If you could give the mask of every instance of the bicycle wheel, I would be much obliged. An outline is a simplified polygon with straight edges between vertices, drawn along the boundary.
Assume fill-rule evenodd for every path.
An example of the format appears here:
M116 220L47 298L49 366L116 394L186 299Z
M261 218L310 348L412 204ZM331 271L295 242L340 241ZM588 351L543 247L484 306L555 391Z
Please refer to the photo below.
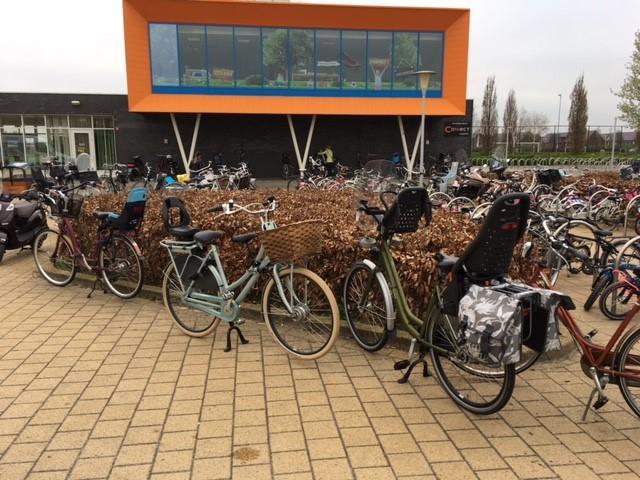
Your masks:
M288 352L297 357L311 360L323 357L333 346L339 333L340 321L339 311L335 297L326 283L315 273L305 268L297 267L288 267L278 272L285 298L280 293L272 276L264 288L262 299L262 308L264 320L275 340ZM292 306L292 313L287 309L286 303Z
M343 306L349 328L356 342L364 349L371 352L377 351L384 347L388 340L387 319L391 316L393 311L390 298L386 298L384 294L384 287L372 268L363 262L357 262L348 274L345 281L343 292Z
M610 284L601 294L599 304L600 309L607 318L620 321L624 319L626 315L635 305L638 295L638 291L634 287L623 281Z
M187 335L195 337L202 337L211 333L220 323L220 319L194 308L186 303L184 300L186 293L180 281L178 274L175 270L173 263L169 263L164 272L162 289L164 304L178 328ZM218 291L217 287L213 288L217 283L212 273L208 269L204 269L193 288L194 292L216 295Z
M66 286L72 281L76 273L76 268L73 249L71 244L67 238L52 230L46 229L41 232L34 238L33 247L33 254L37 269L44 278L53 285L60 286Z
M596 282L592 289L590 294L585 302L584 306L584 310L588 311L599 297L600 297L603 291L611 282L611 277L608 275L602 275Z
M442 314L436 307L431 314L427 328L427 341L438 348L430 348L432 362L438 381L453 401L463 408L475 414L487 415L498 411L506 405L512 395L515 384L516 371L514 365L508 365L500 367L495 367L470 362L461 350L461 331L457 318Z
M143 282L143 263L134 246L129 239L120 235L113 235L107 244L102 245L99 251L98 264L102 274L102 278L111 292L117 296L124 299L129 299L134 297L140 292Z
M633 378L618 377L618 384L623 397L629 406L636 415L640 416L640 329L636 329L622 344L616 357L617 370L628 373L632 372L636 375Z
M290 191L295 191L299 190L300 186L300 180L297 178L291 178L287 183L287 191L292 192Z

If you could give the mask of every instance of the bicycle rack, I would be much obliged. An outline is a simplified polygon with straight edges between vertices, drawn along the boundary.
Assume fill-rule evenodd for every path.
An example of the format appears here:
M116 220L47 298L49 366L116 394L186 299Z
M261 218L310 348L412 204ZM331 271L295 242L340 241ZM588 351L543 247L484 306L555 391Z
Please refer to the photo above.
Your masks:
M595 193L590 196L587 203L587 217L591 219L591 215L593 203L593 199L598 195L602 193L610 194L612 189L608 189L605 187L598 185L599 189L595 191Z

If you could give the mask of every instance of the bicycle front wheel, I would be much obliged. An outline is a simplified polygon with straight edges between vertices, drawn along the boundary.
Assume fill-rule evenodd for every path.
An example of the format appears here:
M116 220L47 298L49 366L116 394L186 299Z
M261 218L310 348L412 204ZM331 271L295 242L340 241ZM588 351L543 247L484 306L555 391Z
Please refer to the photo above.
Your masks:
M174 267L173 263L169 263L164 272L162 291L165 307L180 330L187 335L195 337L202 337L208 335L217 327L221 319L193 307L186 302L186 292ZM193 287L193 291L213 295L217 294L218 290L216 280L208 269L202 271L201 276Z
M618 377L618 384L623 397L634 413L640 417L640 329L638 329L625 340L620 349L616 359L617 363L617 370L624 373L632 373L635 375L629 378L625 377Z
M391 300L386 298L383 293L384 289L373 269L363 262L357 262L348 274L344 285L343 296L343 305L349 329L357 343L364 349L371 352L377 351L384 347L388 340L387 320L392 314Z
M428 342L438 348L430 348L432 362L438 381L453 401L463 408L475 414L488 415L501 410L511 398L515 384L516 371L514 365L498 366L479 364L471 361L460 350L462 332L457 318L446 315L435 309L430 318L427 333Z
M600 297L599 304L600 310L608 319L620 321L624 319L627 313L634 307L638 297L638 292L634 287L623 281L610 284L602 293Z
M339 311L336 300L328 285L315 273L305 268L297 267L289 267L278 271L278 277L282 287L281 293L273 277L269 280L264 289L262 299L262 312L266 324L277 343L289 353L300 358L312 360L322 357L332 348L339 334L340 320Z
M125 237L118 235L113 235L107 243L101 246L98 258L103 280L109 289L117 296L124 299L129 299L135 297L141 290L143 283L143 263L134 246L130 240Z
M33 242L33 254L37 269L44 278L50 283L57 286L66 286L72 281L76 273L76 268L73 249L69 240L55 231L47 229L39 233L35 238Z

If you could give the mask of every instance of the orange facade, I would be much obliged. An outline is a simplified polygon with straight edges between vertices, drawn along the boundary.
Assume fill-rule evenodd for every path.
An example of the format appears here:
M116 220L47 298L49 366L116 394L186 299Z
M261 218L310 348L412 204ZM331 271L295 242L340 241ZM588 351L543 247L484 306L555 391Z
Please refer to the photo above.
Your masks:
M207 0L123 0L129 109L134 112L278 114L391 115L419 115L421 111L421 99L413 98L309 97L242 95L154 93L152 87L149 36L149 23L206 24L246 26L311 28L422 31L428 30L444 32L444 45L442 98L429 98L427 102L427 115L465 115L465 109L470 11L465 9L443 9L351 6Z

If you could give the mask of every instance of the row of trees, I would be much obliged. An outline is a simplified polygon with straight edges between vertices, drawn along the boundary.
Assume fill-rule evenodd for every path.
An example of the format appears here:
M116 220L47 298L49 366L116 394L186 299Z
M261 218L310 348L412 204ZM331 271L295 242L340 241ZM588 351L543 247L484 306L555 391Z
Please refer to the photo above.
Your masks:
M568 119L568 135L566 140L567 150L577 153L585 152L587 146L593 147L594 144L599 144L602 139L600 132L587 132L588 112L588 103L587 92L583 74L575 82L570 98L571 102ZM505 142L514 147L519 142L538 142L548 123L547 119L543 114L529 113L522 109L518 110L515 91L509 90L502 117L503 128L506 133ZM637 132L636 137L640 146L640 30L635 35L633 55L628 66L628 74L619 91L615 93L619 98L618 108L627 124ZM497 93L495 75L487 79L483 97L480 130L480 146L485 153L490 153L497 143L499 118L497 108ZM557 141L559 133L557 131L555 140Z

